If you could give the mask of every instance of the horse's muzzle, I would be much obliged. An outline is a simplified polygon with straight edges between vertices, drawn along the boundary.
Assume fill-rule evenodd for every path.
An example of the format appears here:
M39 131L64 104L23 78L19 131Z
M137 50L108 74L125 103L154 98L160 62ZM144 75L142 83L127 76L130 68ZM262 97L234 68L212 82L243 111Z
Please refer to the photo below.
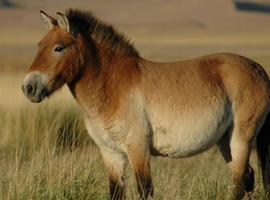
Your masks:
M45 84L44 83L44 78L42 74L38 73L29 73L25 78L22 86L22 90L25 95L30 101L34 103L38 103L42 101L43 99L49 95L49 92Z

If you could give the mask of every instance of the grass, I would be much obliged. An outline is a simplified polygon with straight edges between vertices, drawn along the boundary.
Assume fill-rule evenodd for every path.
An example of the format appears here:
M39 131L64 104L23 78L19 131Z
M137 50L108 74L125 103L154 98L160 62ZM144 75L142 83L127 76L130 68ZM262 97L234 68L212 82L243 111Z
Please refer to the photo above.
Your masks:
M0 200L20 200L31 199L36 200L49 199L54 200L93 199L108 199L108 179L98 149L86 132L81 111L75 103L66 88L58 92L49 100L38 105L27 102L20 89L21 83L24 75L20 66L26 66L31 62L26 55L16 61L8 55L0 61L2 67L0 73L0 96L3 97L0 102ZM176 160L165 158L151 158L152 173L155 189L155 200L217 200L229 199L230 193L230 178L228 168L216 147L204 153L190 158ZM127 199L132 200L138 199L135 180L129 167L126 174L127 186ZM252 155L252 164L256 171L256 187L251 199L258 200L263 199L262 185L257 168L256 156ZM269 57L264 55L254 55L252 58L262 64L269 71Z
M27 199L40 200L44 199L67 200L79 199L83 200L108 199L108 178L98 149L86 132L81 111L70 95L66 88L58 92L50 99L40 104L30 104L19 90L24 74L13 70L9 71L4 70L1 74L0 85L0 96L4 97L0 101L0 200L23 200ZM208 151L196 156L184 159L152 158L151 163L152 173L155 189L155 200L201 200L224 200L229 198L231 185L228 167L222 158L217 148L215 147ZM139 199L133 174L129 167L126 174L127 186L127 199L132 200ZM256 187L251 199L258 200L263 199L262 183L257 168L256 156L252 155L251 161L256 173ZM262 63L268 63L268 58L260 56L257 60Z
M25 70L30 64L37 50L36 44L45 32L38 16L38 9L44 9L51 13L58 11L63 11L65 6L72 7L80 7L86 10L94 10L97 15L103 16L104 20L123 29L127 36L132 39L143 57L158 61L169 61L182 60L211 53L227 51L242 54L256 60L270 72L269 39L268 21L266 16L260 15L245 19L251 23L242 23L247 13L237 13L235 24L225 8L226 20L215 14L208 20L209 13L199 7L177 6L155 2L154 8L150 0L147 4L136 4L140 9L140 14L136 18L131 8L129 10L132 17L126 17L123 13L128 5L119 0L110 4L106 1L89 2L85 1L58 3L31 1L23 2L14 0L19 9L1 10L5 20L1 20L0 45L0 146L0 200L43 200L108 199L108 180L98 149L87 134L84 126L82 114L65 88L48 101L44 102L40 105L31 104L26 101L20 89ZM184 159L152 158L151 163L153 180L155 187L155 200L219 200L228 199L230 195L230 178L228 168L216 147L200 155ZM138 199L135 181L131 170L127 168L127 200L133 200ZM251 161L256 173L256 185L252 200L263 200L261 179L258 175L256 156L252 154ZM206 26L202 28L196 28L193 23L202 21ZM151 12L159 14L150 19ZM212 5L210 1L203 4L207 7ZM196 13L192 15L188 14L195 8Z
M55 97L40 105L33 105L27 104L19 107L16 111L8 112L5 108L0 109L0 199L35 199L53 199L57 200L76 199L108 199L108 186L107 175L104 169L100 154L96 146L88 136L83 123L83 117L78 107L66 100L59 103L57 99L60 97ZM230 192L229 188L230 182L227 166L221 157L217 148L213 148L208 151L197 156L189 158L176 160L165 158L153 158L151 162L152 172L155 188L155 199L159 200L166 199L170 200L179 199L192 199L196 200L201 199L228 199ZM126 175L127 183L127 194L129 200L138 199L134 177L129 168ZM260 199L262 195L262 185L257 176L256 188L252 199ZM254 155L252 161L255 168L257 164Z
M23 200L27 199L40 200L44 199L59 200L71 200L75 199L90 200L108 199L108 179L98 149L86 132L81 111L70 95L66 88L58 92L50 99L38 105L29 103L21 92L20 87L24 75L17 66L26 66L26 61L16 61L17 65L12 68L2 70L0 74L0 96L4 97L0 101L0 200ZM152 173L155 189L155 200L183 200L220 200L229 199L231 183L228 168L216 147L204 153L190 158L183 159L151 158ZM126 174L127 184L127 199L132 200L138 199L135 180L129 167ZM263 199L261 179L258 175L256 156L252 155L251 162L256 171L256 187L252 199L257 200ZM270 58L262 56L254 58L267 67ZM2 64L8 65L5 59Z
M73 107L61 112L53 108L49 111L43 106L36 109L31 109L23 108L16 114L11 114L6 112L2 112L0 122L1 141L0 150L1 154L0 159L1 164L0 175L0 199L98 199L107 193L99 194L97 191L103 188L100 182L104 176L103 170L97 170L101 165L99 154L90 139L87 137L82 121Z

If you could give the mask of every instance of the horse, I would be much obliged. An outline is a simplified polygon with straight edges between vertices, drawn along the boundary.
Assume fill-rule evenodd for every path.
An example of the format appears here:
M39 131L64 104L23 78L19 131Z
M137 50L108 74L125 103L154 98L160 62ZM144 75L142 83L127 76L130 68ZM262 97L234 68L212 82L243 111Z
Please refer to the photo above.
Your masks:
M141 199L150 198L154 193L150 167L150 156L160 156L174 158L188 157L202 152L217 144L221 153L229 167L232 178L232 199L241 199L254 188L254 171L249 163L249 159L253 143L257 142L257 150L262 172L264 188L267 193L270 181L270 117L269 113L270 97L269 77L263 68L255 61L239 55L228 53L218 53L183 61L164 63L153 62L141 57L131 42L123 35L115 30L112 26L101 21L90 12L73 9L68 9L65 14L58 12L55 18L42 11L39 12L43 21L50 29L38 44L39 48L38 52L27 72L22 85L23 92L31 102L38 103L45 99L66 84L85 114L85 125L90 135L100 150L109 178L110 199L126 199L124 181L125 167L129 161L136 178L138 192Z

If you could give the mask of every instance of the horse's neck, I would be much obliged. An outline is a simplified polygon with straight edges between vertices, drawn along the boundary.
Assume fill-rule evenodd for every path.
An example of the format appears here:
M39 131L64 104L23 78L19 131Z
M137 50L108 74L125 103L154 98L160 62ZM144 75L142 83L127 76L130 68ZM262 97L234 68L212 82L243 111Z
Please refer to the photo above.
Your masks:
M99 110L107 110L118 107L119 100L123 94L129 90L129 89L139 78L140 71L137 63L139 58L130 57L116 54L104 54L103 50L99 55L99 66L93 66L90 64L86 65L84 72L81 77L77 82L70 85L69 86L74 97L85 110L88 110L94 107Z

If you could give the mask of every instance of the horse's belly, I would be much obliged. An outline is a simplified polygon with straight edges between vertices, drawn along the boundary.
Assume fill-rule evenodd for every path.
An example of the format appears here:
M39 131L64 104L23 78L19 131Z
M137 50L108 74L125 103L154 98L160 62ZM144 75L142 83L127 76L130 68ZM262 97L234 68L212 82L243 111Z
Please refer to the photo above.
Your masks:
M193 119L183 118L179 120L172 120L171 123L160 123L153 126L153 138L152 144L153 154L172 157L177 158L190 156L201 152L207 149L216 144L226 131L230 125L232 120L232 115L228 109L223 109L218 113L214 113L200 114L200 117L196 117Z

